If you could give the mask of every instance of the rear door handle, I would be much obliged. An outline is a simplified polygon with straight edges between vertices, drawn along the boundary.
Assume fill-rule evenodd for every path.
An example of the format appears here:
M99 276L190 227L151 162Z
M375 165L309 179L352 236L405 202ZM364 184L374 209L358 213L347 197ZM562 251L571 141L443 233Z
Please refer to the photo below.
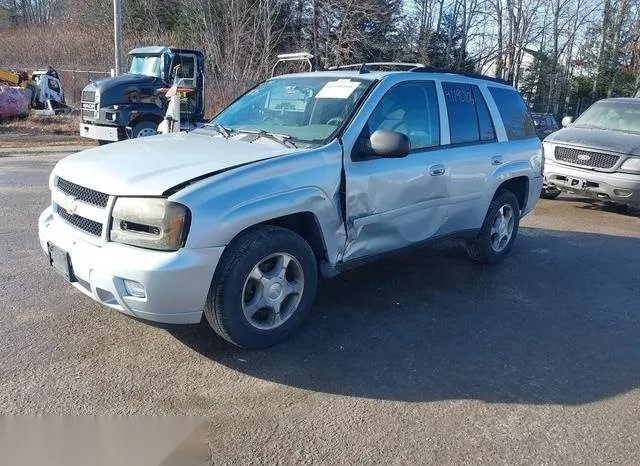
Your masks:
M501 156L493 156L491 160L492 165L497 166L497 165L501 165L503 162L503 157Z
M431 176L440 176L445 174L446 170L445 166L440 164L438 165L434 165L429 168L429 172Z

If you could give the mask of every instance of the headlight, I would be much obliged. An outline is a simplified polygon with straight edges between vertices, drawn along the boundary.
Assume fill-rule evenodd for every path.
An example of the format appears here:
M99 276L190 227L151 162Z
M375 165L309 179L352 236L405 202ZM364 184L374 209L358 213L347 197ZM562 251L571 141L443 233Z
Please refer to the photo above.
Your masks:
M169 201L163 198L129 198L123 197L116 200L113 210L110 237L111 241L157 250L174 251L178 249L183 245L188 230L190 213L188 208L184 205Z
M640 157L630 157L623 163L619 171L635 174L640 174Z
M550 160L554 159L554 148L555 146L551 143L547 142L543 142L544 157Z

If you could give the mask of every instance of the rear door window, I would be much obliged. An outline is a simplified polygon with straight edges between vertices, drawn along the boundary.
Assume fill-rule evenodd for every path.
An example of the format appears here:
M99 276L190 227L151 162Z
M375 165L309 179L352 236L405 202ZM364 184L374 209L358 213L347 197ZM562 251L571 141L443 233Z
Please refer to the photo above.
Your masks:
M504 88L490 87L490 92L497 106L505 127L508 139L513 140L537 137L534 123L531 118L526 105L520 94L515 90L508 89Z
M448 112L451 142L453 144L468 144L495 140L495 130L486 103L478 86L463 83L443 82L442 85Z

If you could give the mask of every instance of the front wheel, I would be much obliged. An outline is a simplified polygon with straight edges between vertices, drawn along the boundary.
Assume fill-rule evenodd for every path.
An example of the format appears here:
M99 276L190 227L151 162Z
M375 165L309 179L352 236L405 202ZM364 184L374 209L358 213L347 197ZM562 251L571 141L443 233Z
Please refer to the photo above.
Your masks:
M540 196L541 198L545 199L552 200L556 198L561 194L561 190L553 186L551 186L544 184Z
M312 249L304 239L290 230L273 226L259 226L240 234L226 249L217 268L204 309L205 315L210 325L221 337L238 346L251 349L262 348L276 344L287 338L302 322L309 313L314 299L317 285L317 263Z
M143 121L139 123L132 127L131 136L132 138L145 137L152 136L157 134L158 125L151 121Z
M520 214L520 207L516 197L511 191L500 190L492 200L479 235L466 243L467 252L472 259L484 263L494 263L502 261L508 254L518 233Z

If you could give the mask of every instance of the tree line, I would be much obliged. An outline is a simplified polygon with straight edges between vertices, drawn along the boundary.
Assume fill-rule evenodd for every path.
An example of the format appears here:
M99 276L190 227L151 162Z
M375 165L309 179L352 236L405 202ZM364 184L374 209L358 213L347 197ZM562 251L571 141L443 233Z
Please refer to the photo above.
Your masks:
M607 96L640 96L640 0L127 0L122 0L124 38L126 48L157 43L198 48L205 52L209 73L219 78L253 82L268 76L276 54L297 51L311 51L321 67L371 61L401 61L418 62L445 69L479 72L504 79L520 89L533 110L563 115L578 111L581 106ZM0 50L0 64L63 64L67 66L112 67L113 47L112 43L113 11L112 0L0 0L0 26L4 44Z

